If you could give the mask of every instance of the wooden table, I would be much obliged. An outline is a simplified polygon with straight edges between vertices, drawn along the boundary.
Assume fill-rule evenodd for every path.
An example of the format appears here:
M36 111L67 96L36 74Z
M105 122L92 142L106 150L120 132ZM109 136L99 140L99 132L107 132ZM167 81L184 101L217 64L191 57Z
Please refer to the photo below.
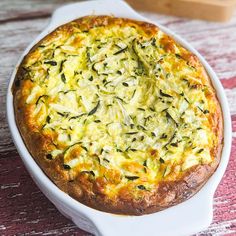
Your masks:
M0 235L75 235L84 236L89 234L79 229L71 222L62 216L40 191L33 182L26 170L19 156L11 139L6 120L5 111L5 97L8 81L14 66L24 49L49 22L51 12L60 5L66 2L65 0L53 0L49 1L37 0L1 0L0 3L0 118L0 184L1 188L0 193ZM205 231L197 235L236 235L236 125L236 13L229 23L223 24L192 20L147 13L142 13L146 16L168 27L182 36L186 39L203 55L218 74L224 87L230 104L233 126L233 143L230 161L224 177L215 194L214 203L214 220L210 227Z

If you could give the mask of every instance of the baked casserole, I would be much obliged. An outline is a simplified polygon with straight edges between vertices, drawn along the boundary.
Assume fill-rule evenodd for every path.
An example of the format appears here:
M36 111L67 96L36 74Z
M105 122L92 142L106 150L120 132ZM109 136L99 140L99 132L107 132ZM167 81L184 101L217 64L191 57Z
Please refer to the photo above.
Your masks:
M221 108L217 99L216 93L204 68L196 56L180 45L172 38L150 23L108 16L87 16L61 26L45 37L30 50L19 67L12 90L14 97L14 106L17 125L28 149L38 164L53 182L62 190L83 204L99 210L118 214L139 215L156 212L177 204L189 198L199 190L214 172L219 164L223 142L223 129Z

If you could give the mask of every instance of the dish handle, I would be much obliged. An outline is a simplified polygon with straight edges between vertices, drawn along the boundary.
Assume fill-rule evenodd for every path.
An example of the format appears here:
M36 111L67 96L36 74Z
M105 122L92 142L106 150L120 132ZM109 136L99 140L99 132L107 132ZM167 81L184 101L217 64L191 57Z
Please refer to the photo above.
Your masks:
M127 236L131 234L136 236L151 235L155 232L156 228L158 228L159 232L165 232L164 236L173 236L174 231L176 236L184 236L205 230L211 223L213 218L213 195L200 190L197 194L188 200L182 203L170 208L163 211L147 215L139 216L127 216L108 214L104 214L102 217L98 215L90 215L89 218L92 221L96 231L95 235L98 236ZM171 222L169 219L177 219ZM176 218L177 215L180 218Z
M76 3L64 5L65 6L60 7L53 12L50 23L49 22L48 30L50 31L61 25L78 18L88 15L115 15L118 17L126 17L140 20L141 16L136 12L125 2L121 0L112 1L108 0L95 0L91 1L84 1ZM107 13L109 12L110 14Z

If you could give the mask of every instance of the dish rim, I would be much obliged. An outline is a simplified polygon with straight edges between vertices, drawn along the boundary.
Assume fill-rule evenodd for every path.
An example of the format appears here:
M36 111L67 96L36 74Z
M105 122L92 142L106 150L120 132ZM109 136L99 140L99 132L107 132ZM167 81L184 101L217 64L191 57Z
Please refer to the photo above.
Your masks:
M101 216L114 223L114 220L119 222L130 221L130 219L138 219L136 223L139 223L141 219L145 219L155 218L157 214L164 215L171 211L172 211L190 202L199 197L199 201L205 199L205 203L210 209L204 213L207 215L205 221L205 225L208 225L212 218L212 207L213 195L225 171L229 159L229 155L231 148L232 131L231 124L231 118L226 96L223 88L217 76L210 66L200 54L187 42L184 39L165 27L140 15L125 3L122 1L118 1L112 3L108 0L97 0L99 1L80 2L63 6L55 11L49 24L32 42L24 51L15 67L10 79L7 92L7 100L6 104L7 108L7 119L12 137L16 147L21 157L31 176L39 187L52 202L59 204L69 211L73 212L73 214L78 214L85 218L90 219L101 235L106 235L106 233L101 226ZM13 97L11 89L17 70L24 57L32 47L35 44L46 35L63 23L69 22L68 19L64 22L63 14L70 9L80 9L80 7L94 8L100 4L105 4L111 10L107 12L108 16L112 13L118 17L127 14L127 18L140 20L152 23L158 26L163 31L172 37L178 42L197 56L206 70L216 91L222 110L224 125L224 144L219 165L215 172L201 189L201 190L188 200L181 203L164 211L141 216L132 216L118 217L118 215L100 211L86 206L71 197L58 188L46 175L35 161L27 149L16 125L13 102ZM115 5L125 11L121 13L112 7ZM77 17L73 19L79 18L83 15L80 11L80 15L74 11ZM191 233L197 232L194 229Z

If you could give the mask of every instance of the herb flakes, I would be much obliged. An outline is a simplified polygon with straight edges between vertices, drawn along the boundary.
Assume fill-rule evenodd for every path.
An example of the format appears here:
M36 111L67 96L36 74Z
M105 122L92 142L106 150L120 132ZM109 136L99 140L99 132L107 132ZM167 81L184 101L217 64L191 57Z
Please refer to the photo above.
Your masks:
M100 101L99 100L97 104L88 114L88 116L95 114L100 105Z

